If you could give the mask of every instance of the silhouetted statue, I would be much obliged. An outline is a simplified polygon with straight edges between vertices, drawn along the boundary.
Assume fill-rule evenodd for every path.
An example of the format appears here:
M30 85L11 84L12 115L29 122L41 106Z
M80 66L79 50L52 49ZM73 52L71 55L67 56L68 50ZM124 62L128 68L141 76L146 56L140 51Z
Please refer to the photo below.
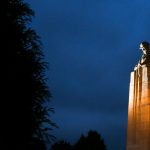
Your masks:
M143 41L140 45L140 49L141 49L143 54L137 65L134 67L134 70L138 70L138 75L139 73L139 69L143 66L150 66L150 44L149 43L144 41L144 43Z
M145 65L143 64L148 65L150 65L150 44L147 42L142 42L140 45L140 49L142 50L143 54L141 59L139 63L141 65Z
M147 42L143 42L140 44L140 48L143 52L143 53L142 57L140 61L140 65L147 64L145 65L150 65L150 44Z

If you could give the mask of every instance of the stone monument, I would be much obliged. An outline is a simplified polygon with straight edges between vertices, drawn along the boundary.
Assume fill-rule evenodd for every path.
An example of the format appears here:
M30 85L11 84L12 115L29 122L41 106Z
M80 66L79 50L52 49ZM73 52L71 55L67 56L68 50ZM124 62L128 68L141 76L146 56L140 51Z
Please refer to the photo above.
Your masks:
M135 67L133 72L131 72L130 81L129 95L128 114L128 123L127 142L127 150L150 150L150 44L147 42L142 42L140 45L140 49L141 49L143 53L142 57L139 62Z

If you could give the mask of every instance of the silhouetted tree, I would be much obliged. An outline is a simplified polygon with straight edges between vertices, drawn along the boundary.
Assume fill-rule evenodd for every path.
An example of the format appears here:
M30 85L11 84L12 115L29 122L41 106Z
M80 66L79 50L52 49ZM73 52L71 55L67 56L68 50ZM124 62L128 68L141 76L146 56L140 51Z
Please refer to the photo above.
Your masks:
M87 136L81 135L81 136L80 138L74 146L74 150L106 150L106 145L105 147L104 141L101 136L98 132L94 131L90 130L92 131L89 131Z
M54 144L52 146L50 150L71 150L71 146L70 143L64 141L64 140L60 140L62 141L57 142Z
M60 141L53 144L50 150L106 150L106 146L103 139L100 134L96 131L94 131L90 130L87 135L88 136L86 136L82 134L78 141L73 145L69 144L71 143L66 142L63 140Z
M6 145L6 149L23 150L28 150L32 149L36 138L43 142L46 138L50 140L53 136L48 134L48 132L53 129L51 128L56 125L49 119L49 112L52 112L53 110L45 105L46 101L48 101L51 96L48 88L46 84L45 71L47 64L43 60L44 56L43 55L42 48L39 36L36 33L30 26L34 13L27 3L22 0L2 0L0 7L1 17L0 31L1 41L1 51L5 52L4 59L5 57L4 66L8 69L4 73L5 78L4 79L6 83L7 87L5 91L6 93L3 99L4 104L0 106L4 108L2 112L1 121L3 125L1 128L4 132L4 134L1 134L3 140L2 143Z
M45 144L43 140L41 140L38 138L34 138L31 143L30 145L30 149L33 150L46 150L47 149Z

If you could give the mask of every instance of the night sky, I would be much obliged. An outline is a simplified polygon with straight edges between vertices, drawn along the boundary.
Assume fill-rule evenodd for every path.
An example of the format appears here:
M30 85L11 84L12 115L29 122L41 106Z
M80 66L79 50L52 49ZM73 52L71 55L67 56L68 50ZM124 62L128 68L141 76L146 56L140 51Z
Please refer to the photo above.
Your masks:
M25 0L30 3L36 15L33 19L32 25L40 36L43 44L44 52L46 61L49 63L49 69L47 73L48 83L53 96L50 107L54 107L55 112L52 116L54 122L60 127L53 132L57 139L64 139L72 143L76 141L82 133L86 134L89 129L96 130L101 133L109 150L125 150L126 148L127 117L128 105L128 93L129 89L130 73L141 56L141 52L139 49L139 44L145 40L150 42L150 0L65 0Z

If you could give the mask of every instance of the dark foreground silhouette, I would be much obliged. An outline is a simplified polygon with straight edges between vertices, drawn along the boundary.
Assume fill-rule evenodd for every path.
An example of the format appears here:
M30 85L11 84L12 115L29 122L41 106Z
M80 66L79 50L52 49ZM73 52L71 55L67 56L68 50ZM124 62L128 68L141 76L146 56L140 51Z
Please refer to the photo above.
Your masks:
M81 136L77 142L73 145L70 144L70 143L63 141L63 140L56 143L52 145L51 149L49 150L106 150L106 146L104 142L104 141L99 133L95 131L89 131L87 136L81 135Z
M42 60L44 59L41 45L40 38L32 28L30 28L30 23L34 14L29 5L23 2L23 0L2 0L0 7L1 15L0 33L1 39L1 51L5 52L4 59L4 66L6 70L4 74L5 87L2 88L6 91L0 93L5 93L4 97L1 96L1 110L1 133L0 135L2 140L1 142L4 148L10 150L10 149L17 150L34 150L35 143L37 143L42 147L41 150L44 150L44 140L53 138L48 133L52 128L55 124L49 119L49 111L54 111L43 104L51 97L51 95L47 86L45 78L45 71L47 64Z

